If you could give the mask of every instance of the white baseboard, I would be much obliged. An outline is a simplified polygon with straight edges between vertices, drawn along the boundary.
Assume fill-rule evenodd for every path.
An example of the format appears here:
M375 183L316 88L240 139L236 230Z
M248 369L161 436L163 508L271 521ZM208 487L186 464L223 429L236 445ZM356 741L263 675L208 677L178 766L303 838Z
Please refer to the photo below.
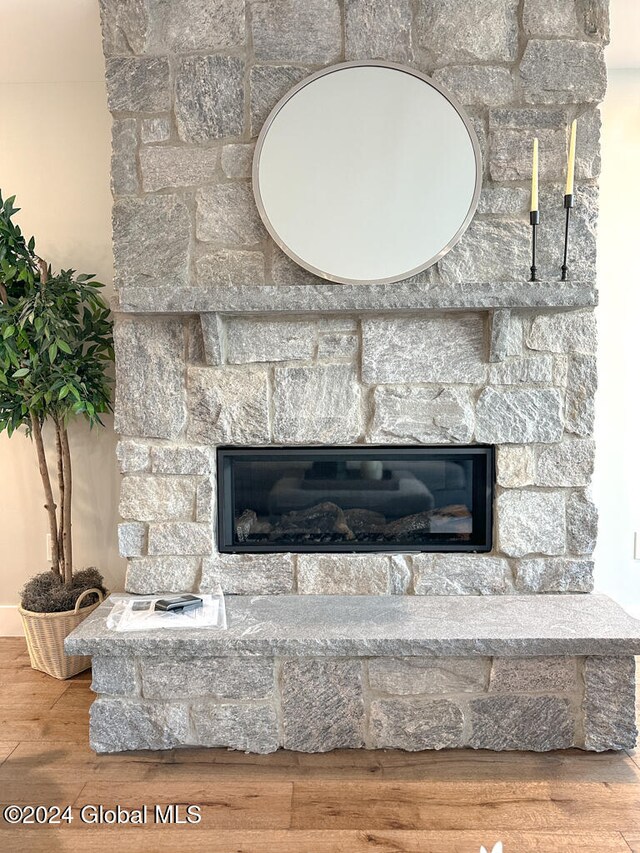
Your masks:
M21 618L16 605L0 605L0 636L24 636Z

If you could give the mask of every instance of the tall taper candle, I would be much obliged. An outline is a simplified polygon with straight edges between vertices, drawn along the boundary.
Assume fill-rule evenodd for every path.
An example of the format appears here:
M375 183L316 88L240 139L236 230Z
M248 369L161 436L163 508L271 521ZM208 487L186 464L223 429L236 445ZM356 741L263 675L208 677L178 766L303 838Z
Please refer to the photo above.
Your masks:
M576 143L577 122L574 118L571 127L569 151L567 166L567 176L564 200L564 207L566 211L565 226L565 233L563 263L561 267L561 280L567 280L568 270L568 246L570 215L570 211L574 203L573 197Z
M533 157L532 168L531 191L531 204L530 209L532 212L538 210L538 138L534 138L533 143Z
M530 269L530 281L537 281L536 250L537 226L539 222L538 197L538 139L534 137L533 144L533 153L530 212L530 223L532 227L532 263Z
M577 120L574 119L571 126L569 152L567 166L567 173L565 195L572 195L574 186L575 155L576 151L576 142Z

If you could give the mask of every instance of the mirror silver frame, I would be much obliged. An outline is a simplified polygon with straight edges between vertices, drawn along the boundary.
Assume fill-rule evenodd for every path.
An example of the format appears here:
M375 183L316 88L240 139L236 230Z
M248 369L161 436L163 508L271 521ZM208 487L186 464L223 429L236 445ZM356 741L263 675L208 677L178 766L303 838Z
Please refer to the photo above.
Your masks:
M268 131L281 109L301 90L319 78L348 68L359 67L383 67L406 73L420 79L441 94L451 105L459 115L470 137L475 160L476 176L474 191L468 212L457 232L437 254L413 269L398 276L367 280L371 284L389 284L406 280L422 272L435 264L455 246L469 226L477 208L483 181L483 168L480 147L476 134L470 119L457 99L439 84L426 75L415 69L401 64L376 60L356 60L332 65L305 78L286 93L277 103L268 115L257 139L252 168L252 183L254 196L259 214L269 234L278 247L298 265L312 274L329 281L342 284L363 284L363 279L349 279L326 273L303 260L289 247L283 241L269 220L260 191L259 174L261 154Z

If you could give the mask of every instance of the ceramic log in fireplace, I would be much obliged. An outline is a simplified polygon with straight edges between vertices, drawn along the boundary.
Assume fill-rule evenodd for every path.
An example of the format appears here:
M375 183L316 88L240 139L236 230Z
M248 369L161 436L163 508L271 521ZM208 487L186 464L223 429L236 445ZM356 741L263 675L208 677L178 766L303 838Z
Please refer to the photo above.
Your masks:
M491 551L494 455L492 447L476 447L224 448L218 450L218 502L219 550L228 553L262 552L413 551Z

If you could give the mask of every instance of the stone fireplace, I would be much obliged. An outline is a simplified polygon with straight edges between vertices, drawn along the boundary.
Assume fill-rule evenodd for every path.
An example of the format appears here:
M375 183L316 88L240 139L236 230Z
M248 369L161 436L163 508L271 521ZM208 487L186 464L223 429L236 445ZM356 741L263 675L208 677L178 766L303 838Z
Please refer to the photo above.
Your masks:
M526 0L386 2L379 0L190 0L131 3L101 2L109 104L113 117L113 229L118 297L116 322L118 456L122 472L120 550L129 560L125 587L130 593L207 592L219 585L230 596L271 596L290 609L311 593L329 621L315 628L322 637L341 596L395 596L413 600L392 605L410 621L431 605L420 597L447 596L447 609L466 597L486 596L514 614L539 605L555 626L563 605L549 594L590 593L598 514L589 493L594 457L593 426L596 382L595 257L600 118L597 107L607 84L602 49L608 38L607 3L585 0L555 5ZM294 658L276 638L267 657L228 659L229 648L183 644L174 668L163 673L153 654L169 655L168 645L140 644L136 653L102 635L91 644L87 626L70 648L96 653L93 741L98 750L201 743L267 751L280 745L309 750L365 745L417 748L464 745L492 748L618 747L632 742L632 645L523 642L479 646L435 644L390 644L369 662L350 639L319 658L308 647ZM452 91L469 112L483 151L484 183L477 215L460 243L434 267L400 284L333 285L297 267L268 237L254 205L249 177L255 138L275 102L300 79L326 65L353 58L379 58L412 64ZM492 546L488 553L430 553L410 547L375 552L226 553L217 541L216 448L369 448L495 447ZM571 281L561 282L562 188L568 125L578 117L578 156L569 261ZM539 282L528 282L530 146L533 135L541 139ZM172 703L187 659L196 669L180 709ZM482 620L467 609L459 618L464 631L481 630ZM371 625L385 623L378 604L371 604ZM504 720L519 721L510 734L496 732ZM313 734L318 719L342 721ZM567 595L566 608L580 607L581 596Z

